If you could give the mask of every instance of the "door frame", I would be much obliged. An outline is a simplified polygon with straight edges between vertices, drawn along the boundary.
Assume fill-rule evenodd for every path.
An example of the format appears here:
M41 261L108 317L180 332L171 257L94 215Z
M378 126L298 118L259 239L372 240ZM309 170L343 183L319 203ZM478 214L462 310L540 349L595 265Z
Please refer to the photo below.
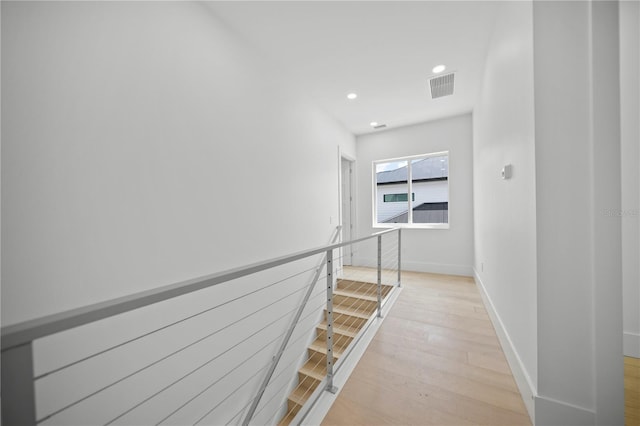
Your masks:
M355 237L356 221L356 192L355 177L356 159L347 154L343 153L338 146L338 203L339 207L338 224L343 226L340 233L340 242L347 241ZM350 193L349 206L349 211L345 212L343 206L343 198L346 194L343 193L343 171L342 167L343 161L348 162L350 172L348 189ZM354 256L352 246L345 246L340 249L339 266L341 270L343 265L352 265ZM349 229L345 229L344 224L345 214L349 214L350 220Z

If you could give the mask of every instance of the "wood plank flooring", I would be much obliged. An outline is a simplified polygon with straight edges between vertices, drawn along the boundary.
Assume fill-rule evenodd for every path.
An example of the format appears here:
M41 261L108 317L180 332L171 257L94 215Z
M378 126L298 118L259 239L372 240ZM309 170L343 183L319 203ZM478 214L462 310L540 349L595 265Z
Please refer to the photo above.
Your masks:
M640 426L640 359L638 358L625 357L624 364L625 407L625 426Z
M531 425L530 420L476 286L471 278L407 272L403 276L403 291L323 421L323 425L376 425L389 424L450 425L485 424L489 425Z

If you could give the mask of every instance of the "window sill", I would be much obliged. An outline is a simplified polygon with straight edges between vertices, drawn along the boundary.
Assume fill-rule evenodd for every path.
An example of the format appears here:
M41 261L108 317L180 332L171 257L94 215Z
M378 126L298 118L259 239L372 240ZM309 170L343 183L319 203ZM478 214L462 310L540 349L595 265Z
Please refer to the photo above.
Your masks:
M414 229L447 229L451 228L449 223L419 224L394 223L390 224L378 224L376 223L372 225L374 229L387 229L391 228Z

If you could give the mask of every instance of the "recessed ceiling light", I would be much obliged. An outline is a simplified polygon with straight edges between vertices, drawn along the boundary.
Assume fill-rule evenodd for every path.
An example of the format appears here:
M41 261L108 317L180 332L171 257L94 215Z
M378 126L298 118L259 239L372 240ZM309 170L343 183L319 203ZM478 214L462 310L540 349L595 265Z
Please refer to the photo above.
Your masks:
M435 66L432 70L433 73L437 74L442 72L446 69L445 65L437 65L439 66Z
M353 100L357 98L358 96L357 94L352 92L347 95L347 97L349 100Z
M371 127L375 127L379 125L379 123L374 121L375 122L371 122L370 125Z

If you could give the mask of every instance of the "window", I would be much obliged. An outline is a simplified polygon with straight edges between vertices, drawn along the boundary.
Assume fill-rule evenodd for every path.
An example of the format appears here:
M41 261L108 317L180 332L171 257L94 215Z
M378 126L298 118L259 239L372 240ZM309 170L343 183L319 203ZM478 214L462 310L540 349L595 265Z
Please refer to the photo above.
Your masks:
M384 202L407 202L408 200L408 194L404 193L401 193L397 194L384 194L383 199ZM412 193L412 200L415 200L415 193Z
M439 152L428 154L386 160L374 161L373 166L374 199L373 206L373 221L375 227L388 227L403 223L405 227L427 228L448 228L449 220L449 188L448 184L449 170L449 152Z

